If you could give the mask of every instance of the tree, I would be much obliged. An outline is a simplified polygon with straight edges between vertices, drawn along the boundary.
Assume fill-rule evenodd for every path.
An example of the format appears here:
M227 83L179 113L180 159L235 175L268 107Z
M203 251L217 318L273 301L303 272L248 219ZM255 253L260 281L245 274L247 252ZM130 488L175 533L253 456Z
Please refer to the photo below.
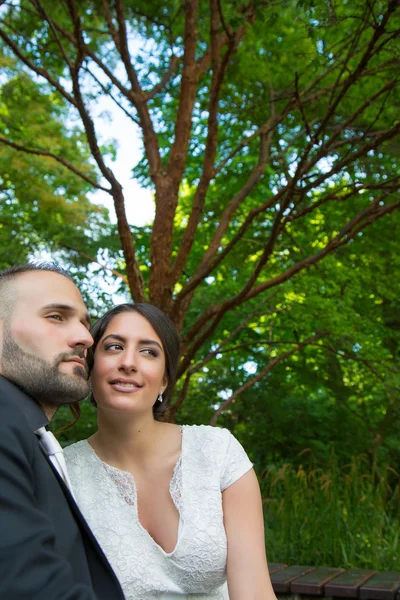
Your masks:
M195 375L216 348L227 349L252 320L277 314L281 300L300 275L350 244L361 252L363 235L381 219L398 209L399 60L396 42L399 32L399 1L334 1L322 6L307 0L300 2L242 3L227 1L150 2L69 0L55 4L45 0L4 1L0 32L4 55L18 61L24 73L41 80L79 122L98 175L93 177L61 147L50 147L28 135L23 139L9 126L0 135L3 147L55 161L95 189L105 189L114 200L121 252L104 253L110 268L125 279L134 301L148 300L169 314L182 332L181 388L170 413L171 419L182 405ZM152 231L132 229L126 218L124 192L112 169L108 150L99 143L99 125L91 116L93 102L105 95L142 129L144 156L133 174L154 191L156 212ZM259 368L255 376L238 387L254 385L285 359L321 340L329 332L320 328L303 337L292 331L282 341L282 351ZM93 240L88 232L87 240L75 239L69 248L97 262L110 236ZM234 389L222 408L230 406L236 397ZM223 409L218 406L213 423Z
M66 239L72 244L75 238L83 248L86 237L84 231L89 225L94 238L100 226L108 221L106 212L100 207L95 207L86 197L97 177L95 170L90 163L82 132L76 128L66 128L63 122L67 113L64 103L60 103L57 97L20 70L15 62L2 56L0 62L9 76L0 89L0 134L12 131L13 143L0 145L0 171L1 175L0 198L1 263L3 268L9 265L11 256L15 262L22 262L42 245L47 244L48 249L62 247ZM83 178L78 178L63 166L71 160L80 159ZM44 148L57 148L62 157L58 163L43 152L37 154L34 145ZM32 147L31 152L14 151L20 147Z

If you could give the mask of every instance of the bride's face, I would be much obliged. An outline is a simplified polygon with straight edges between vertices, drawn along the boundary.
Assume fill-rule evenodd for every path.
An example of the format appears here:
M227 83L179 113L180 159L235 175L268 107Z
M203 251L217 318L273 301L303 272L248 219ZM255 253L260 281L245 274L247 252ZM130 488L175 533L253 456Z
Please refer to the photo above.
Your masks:
M141 412L151 410L159 394L165 390L167 383L165 376L165 356L162 342L148 321L137 312L124 312L115 316L108 325L96 348L94 356L94 363L91 375L92 392L99 409L133 410Z

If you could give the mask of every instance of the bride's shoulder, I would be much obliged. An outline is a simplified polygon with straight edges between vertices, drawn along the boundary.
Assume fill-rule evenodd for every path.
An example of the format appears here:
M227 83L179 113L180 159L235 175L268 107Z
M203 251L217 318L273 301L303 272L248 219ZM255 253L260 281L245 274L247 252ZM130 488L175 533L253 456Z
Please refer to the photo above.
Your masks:
M228 429L214 426L210 425L181 425L182 430L189 432L193 435L200 436L217 438L221 439L222 438L231 435Z
M182 425L183 437L195 444L199 444L213 448L217 447L221 451L229 442L231 434L227 429L206 425Z

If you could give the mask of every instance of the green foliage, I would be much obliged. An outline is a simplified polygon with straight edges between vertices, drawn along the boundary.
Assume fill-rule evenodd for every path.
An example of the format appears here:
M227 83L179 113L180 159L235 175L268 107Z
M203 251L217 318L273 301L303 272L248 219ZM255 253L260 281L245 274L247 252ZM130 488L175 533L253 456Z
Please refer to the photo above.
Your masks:
M263 379L241 394L221 416L218 423L232 430L252 453L252 459L259 469L289 461L296 463L298 454L307 447L311 450L319 466L325 467L333 447L341 462L347 462L352 455L366 454L373 461L392 465L400 471L399 453L398 384L399 331L398 310L399 287L397 279L389 275L397 269L397 250L400 222L397 214L388 226L382 221L374 225L369 237L364 236L325 260L323 264L294 278L262 303L256 301L233 312L218 329L212 341L199 358L205 358L210 350L215 349L244 321L246 326L192 377L189 394L179 413L179 422L207 422L212 418L215 408L232 392L252 379L270 360L293 347L296 341L309 338L315 331L328 332L319 341L275 366ZM204 296L223 290L226 295L236 282L232 276L221 280L217 286L204 284ZM301 245L314 242L303 237ZM288 252L296 252L293 245Z
M347 466L340 469L333 455L326 469L305 469L300 465L297 469L289 464L267 470L261 477L265 514L267 551L270 562L284 562L288 564L302 564L321 565L349 568L355 567L382 570L399 570L400 562L398 541L400 521L399 503L400 481L398 473L390 469L372 470L363 456L354 458Z
M71 427L71 425L75 420L68 406L62 406L51 421L51 429L56 434L58 439L63 447L89 437L97 430L97 412L95 407L87 399L80 403L80 408L81 412L80 417L76 423Z
M75 241L85 240L89 226L95 232L96 222L103 217L104 211L90 203L86 195L92 186L70 172L62 165L50 157L25 153L0 143L0 228L1 233L0 260L3 265L9 263L12 255L15 262L19 262L39 249L53 250L67 243L73 245ZM23 72L18 72L14 63L9 78L0 90L0 135L12 137L13 144L23 145L34 151L48 150L68 161L75 162L87 176L96 180L95 172L89 161L86 143L79 129L66 127L67 110L56 95L36 83Z

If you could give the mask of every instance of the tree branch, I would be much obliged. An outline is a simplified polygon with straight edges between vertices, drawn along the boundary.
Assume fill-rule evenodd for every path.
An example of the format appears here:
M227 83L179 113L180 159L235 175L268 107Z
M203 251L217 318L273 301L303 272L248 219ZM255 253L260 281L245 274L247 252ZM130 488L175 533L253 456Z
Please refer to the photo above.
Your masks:
M301 261L280 275L254 288L251 292L247 294L246 300L253 298L262 292L288 280L299 272L312 265L316 264L328 254L340 247L346 244L365 228L378 219L392 212L400 207L400 201L378 208L376 206L376 200L373 205L363 211L353 219L342 229L340 233L336 236L319 252Z
M110 11L110 5L108 0L102 0L103 12L107 25L108 31L118 51L121 52L117 31L113 23Z
M111 92L94 74L87 66L82 68L90 75L100 88L104 94L111 98L111 99L116 105L119 109L123 111L126 116L136 124L140 126L140 122L131 114Z
M154 179L156 187L156 209L151 238L151 259L152 267L149 284L150 290L150 299L152 303L162 307L168 312L172 298L171 257L172 251L174 219L178 200L179 187L183 174L186 160L191 129L193 108L196 95L197 73L195 57L197 34L197 16L198 0L184 0L185 21L184 32L184 46L183 65L177 114L175 124L174 139L165 173Z
M323 332L314 335L296 345L296 347L279 355L270 361L267 366L263 369L258 374L234 391L229 398L226 399L215 412L210 422L210 425L215 425L222 412L228 408L236 399L239 395L251 387L256 383L265 377L265 375L271 371L276 365L295 353L300 351L305 347L311 343L327 334Z
M45 68L38 67L27 57L21 52L19 48L15 43L4 31L5 30L0 29L0 37L5 43L20 60L30 69L35 73L43 78L47 81L72 105L76 106L76 101L64 88L56 79L55 80Z
M185 18L184 41L183 69L180 88L179 98L179 102L175 127L174 141L172 147L167 169L168 174L177 189L183 173L187 154L192 121L193 106L195 101L198 78L195 57L197 37L197 20L198 0L184 0L184 7Z
M286 187L281 189L275 196L262 206L254 209L249 214L235 236L225 248L213 261L206 264L204 270L196 272L195 276L190 280L177 296L176 301L177 308L186 294L190 293L203 279L211 273L243 235L246 229L258 214L279 200L281 207L288 204L290 188L294 186L295 178ZM360 149L346 160L338 161L330 172L322 174L307 187L300 188L303 196L307 190L320 184L335 173L339 171L351 161L352 163L360 156L366 155L368 151L375 148L385 141L394 137L400 130L400 123L396 123L392 129L384 132ZM214 308L210 307L210 314L205 313L206 322L214 313ZM287 200L282 204L281 198L286 195ZM299 171L296 177L300 177Z
M200 284L202 280L216 268L231 250L244 233L255 216L261 212L263 212L277 200L283 193L279 193L261 206L251 211L240 228L238 232L224 250L216 256L222 239L226 232L233 216L243 201L250 193L255 186L263 176L269 157L270 146L272 141L272 130L268 135L262 135L260 139L260 147L258 163L252 171L246 183L234 198L232 198L225 208L220 218L219 223L204 255L195 273L185 285L176 298L174 310L178 310L180 304L184 297L195 289Z
M160 174L161 161L158 142L144 94L141 87L135 70L132 64L128 46L128 42L124 11L122 0L115 0L115 4L118 24L119 52L132 88L132 94L130 94L130 98L133 102L138 112L139 118L143 133L143 138L147 158L149 162L150 172L150 176L155 183Z
M39 0L31 0L33 5L36 9L38 13L48 24L52 32L57 44L66 63L70 69L72 65L62 43L59 37L53 21L43 7Z
M194 338L192 346L186 353L179 369L180 374L187 370L193 357L204 342L208 339L219 323L226 312L231 308L256 297L261 293L283 283L310 266L316 264L327 255L347 243L366 227L376 220L392 212L400 207L400 201L391 204L377 207L380 200L376 199L365 209L348 222L336 236L330 240L322 250L300 261L279 275L253 288L243 295L243 291L220 304L215 304L209 307L198 319L186 335L184 339L185 343ZM206 327L205 326L212 319L211 323Z
M114 276L123 280L128 285L128 280L127 276L114 269L108 267L99 262L97 259L83 251L72 246L67 244L58 244L68 250L75 252L84 258L89 262L96 263L102 270L107 271L114 275Z
M93 156L102 174L111 185L115 185L116 181L115 177L111 169L106 166L97 141L97 137L93 121L85 105L81 90L79 78L80 71L85 53L85 48L79 15L76 10L73 0L67 0L67 4L69 9L74 28L74 32L76 41L77 53L75 62L70 71L75 102L77 108L84 126L88 142Z
M126 263L126 268L131 296L134 301L142 303L146 301L143 277L138 264L135 253L135 247L132 235L127 218L125 208L125 204L122 186L118 183L114 183L113 190L114 205L116 213L118 230Z
M77 42L77 56L74 67L71 70L71 75L74 95L77 101L77 107L84 125L88 141L93 155L101 171L106 179L110 182L112 190L112 194L117 217L117 224L122 248L126 262L128 282L131 294L133 298L140 302L144 302L144 281L135 256L135 248L126 215L124 198L123 194L122 187L115 177L113 173L105 164L98 145L94 124L84 103L80 86L79 77L79 73L82 65L85 49L79 15L76 11L73 0L67 0L67 2L74 25L75 38Z
M331 177L342 169L350 164L353 164L357 159L367 155L368 152L375 149L383 143L397 136L400 131L400 122L395 122L394 126L388 130L374 134L369 142L351 154L349 153L341 159L337 161L329 172L321 173L317 178L312 180L308 185L301 188L301 194L304 195L311 189L317 187L327 179ZM307 173L326 153L322 154L319 152L317 156L313 157L309 162L304 162L300 168L300 164L296 174L298 180L302 175L303 173ZM341 145L345 144L346 142L350 144L350 140L337 143ZM332 136L331 140L336 136ZM361 139L365 139L363 135Z
M399 3L399 0L390 0L387 6L387 10L382 16L379 26L375 29L374 33L367 46L367 47L356 68L344 82L339 91L335 99L329 104L326 115L314 136L317 139L327 123L335 112L336 108L347 92L366 68L374 53L374 48L379 40L383 35L391 15L396 9Z
M232 30L231 25L227 26L225 21L221 4L221 0L217 0L216 2L220 21L222 25L224 30L228 37L228 39L232 37Z
M299 85L299 77L297 71L295 74L295 98L300 111L301 116L305 127L306 133L310 139L312 138L312 134L311 129L306 116L305 113L304 107L300 97L298 83Z
M400 177L394 177L390 180L386 180L382 182L371 184L355 183L352 185L347 184L324 196L299 212L288 215L285 220L287 222L291 222L307 215L331 200L340 202L345 201L364 190L385 190L386 193L382 196L380 196L380 199L386 197L387 192L395 192L399 189ZM350 190L345 193L340 193L344 190Z
M244 32L243 27L230 37L226 53L221 62L218 41L218 35L220 23L218 4L217 0L210 0L211 12L211 31L212 75L208 115L207 138L202 171L199 183L197 187L187 226L183 235L179 250L173 265L171 276L173 284L177 282L181 274L193 245L197 229L201 219L207 192L211 181L214 175L214 163L217 149L218 129L218 120L219 98L226 70L232 56L235 51Z
M244 318L233 331L223 340L219 344L217 348L209 352L204 359L197 364L191 367L188 371L192 374L196 373L218 354L220 353L225 346L237 336L239 332L243 330L252 319L257 316L262 316L270 314L277 314L285 311L287 309L276 309L275 307L268 311L266 311L257 306L257 308ZM276 292L263 299L260 303L260 305L265 305L268 301L272 299ZM186 351L186 346L182 342L181 349L181 354L184 355Z
M84 50L87 57L91 58L96 65L100 68L110 81L121 93L126 99L132 102L136 99L134 92L125 87L106 65L103 60L98 57L92 50L89 45L84 44ZM66 30L58 23L54 23L54 25L58 31L59 31L76 47L78 47L78 42L72 34Z
M275 115L274 119L270 119L262 125L253 133L240 141L238 145L230 152L228 156L219 163L215 169L215 175L219 174L233 157L243 148L249 146L251 141L263 134L268 135L276 129L277 125L283 121L284 117L288 115L293 108L297 106L299 100L304 104L308 104L316 100L320 99L332 89L332 85L311 94L309 93L315 88L322 78L329 74L333 67L332 67L315 79L304 92L299 92L299 99L294 92L280 93L279 95L275 94L271 97L270 103L271 107L271 112ZM285 107L276 116L272 108L277 102L283 100L285 96L290 98Z
M20 144L8 140L2 136L0 136L0 142L19 151L29 154L40 156L48 157L53 159L61 164L70 171L88 183L95 188L111 194L111 188L106 188L102 186L92 179L83 173L77 168L65 159L51 152L32 148L28 148Z
M173 54L171 58L169 66L167 70L159 83L155 85L152 89L144 93L144 97L146 101L147 101L153 98L159 93L163 90L172 77L176 71L181 59Z
M168 409L168 420L173 421L176 415L183 403L187 395L189 387L191 376L190 372L186 376L183 386L177 399Z

